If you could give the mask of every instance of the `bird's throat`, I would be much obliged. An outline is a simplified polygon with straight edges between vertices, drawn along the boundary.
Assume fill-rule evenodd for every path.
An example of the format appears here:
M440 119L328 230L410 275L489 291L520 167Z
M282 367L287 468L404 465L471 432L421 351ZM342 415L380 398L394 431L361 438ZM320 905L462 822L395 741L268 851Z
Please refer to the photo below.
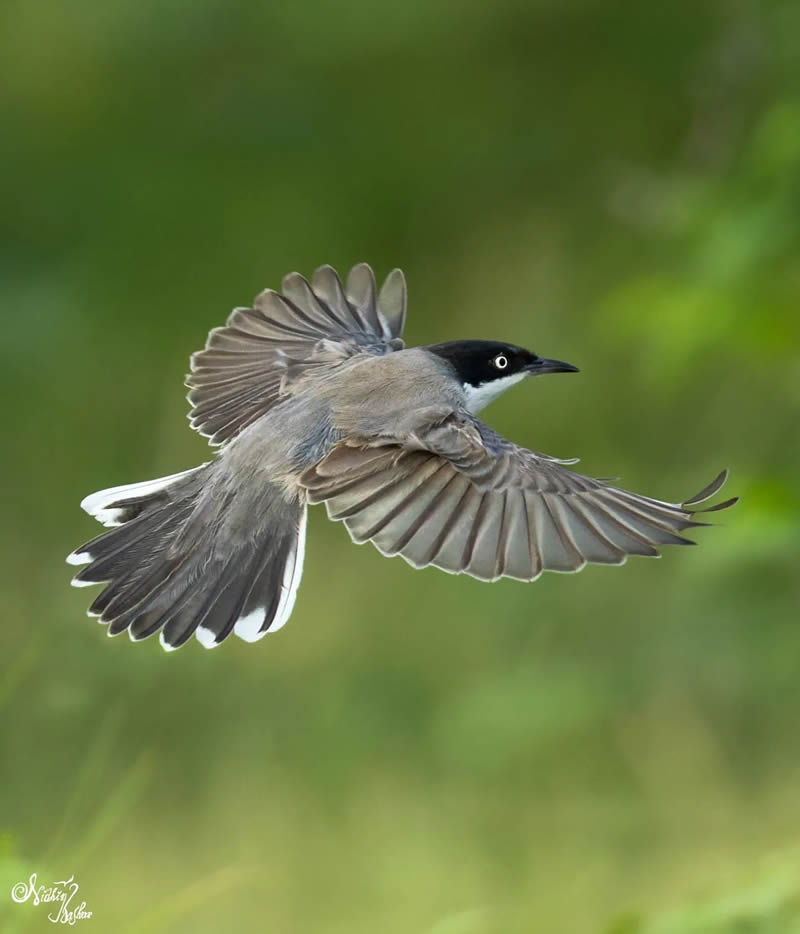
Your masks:
M517 383L526 378L527 374L518 372L505 377L500 377L494 380L475 386L468 383L463 383L463 388L466 398L466 407L472 414L476 414Z

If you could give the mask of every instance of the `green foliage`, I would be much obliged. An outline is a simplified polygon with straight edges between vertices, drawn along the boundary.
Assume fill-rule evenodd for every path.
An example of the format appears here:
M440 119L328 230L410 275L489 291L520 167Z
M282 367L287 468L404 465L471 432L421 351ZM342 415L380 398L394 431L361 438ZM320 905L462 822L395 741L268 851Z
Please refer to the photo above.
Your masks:
M0 277L3 458L0 814L2 891L29 873L79 879L97 931L410 933L790 934L798 928L799 626L800 493L800 114L797 4L550 2L263 3L6 0L0 33ZM412 344L461 337L503 338L578 364L582 374L520 387L486 413L493 426L520 442L559 456L582 455L582 470L670 500L693 493L726 464L742 503L697 537L701 546L614 568L490 585L406 566L350 544L344 531L312 512L304 580L290 626L253 647L233 640L211 654L194 644L167 657L157 644L110 640L84 614L88 591L71 591L62 557L97 530L77 505L89 490L180 471L210 456L185 423L182 375L209 328L290 270L361 262L405 268L411 289L407 335ZM2 930L38 930L45 922L0 895ZM767 854L793 853L762 874Z
M633 915L620 917L607 928L604 934L796 934L800 929L800 864L795 853L776 861L757 883L738 887L728 894L700 899L691 905L666 911L647 921Z

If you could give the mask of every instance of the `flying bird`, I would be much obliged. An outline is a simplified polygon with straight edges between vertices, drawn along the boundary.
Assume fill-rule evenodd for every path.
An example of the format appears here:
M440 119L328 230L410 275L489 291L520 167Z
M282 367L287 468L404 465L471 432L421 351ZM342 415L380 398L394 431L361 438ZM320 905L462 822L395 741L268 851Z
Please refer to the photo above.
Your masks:
M544 571L575 572L588 563L623 564L629 555L656 556L661 545L692 544L679 533L700 524L695 513L728 508L736 498L705 509L696 509L724 486L725 470L697 495L676 504L636 494L568 469L575 463L525 449L498 435L476 413L515 384L547 373L578 372L576 367L505 342L468 339L405 349L402 336L406 315L406 282L399 268L389 274L378 293L371 267L356 264L343 284L333 267L321 266L309 281L296 272L284 277L281 292L265 289L249 308L235 308L224 326L211 330L204 349L192 355L188 379L191 425L220 449L212 461L169 477L110 488L85 497L80 506L110 529L74 551L66 561L83 566L72 581L77 586L106 584L88 610L116 636L126 630L134 641L159 633L161 646L172 651L194 636L208 649L219 644L231 633L252 642L283 627L292 612L303 568L308 504L325 503L330 519L343 522L355 543L370 541L385 555L400 555L417 569L430 565L490 582L503 576L531 582Z

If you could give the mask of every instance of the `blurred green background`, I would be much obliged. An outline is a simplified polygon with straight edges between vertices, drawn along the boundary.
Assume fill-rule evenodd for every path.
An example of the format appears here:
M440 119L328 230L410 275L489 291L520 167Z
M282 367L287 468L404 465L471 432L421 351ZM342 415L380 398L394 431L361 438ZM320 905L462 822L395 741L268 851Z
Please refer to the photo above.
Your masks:
M311 3L6 0L0 13L0 285L3 418L0 673L0 928L11 932L49 929L44 908L11 903L9 887L35 870L43 882L75 875L97 931L456 934L565 931L580 934L781 934L800 931L800 313L800 6L795 2L489 2ZM398 264L410 280L409 343L476 337L509 340L578 364L582 373L517 388L486 413L492 425L518 442L560 456L582 455L582 470L670 500L693 494L727 464L741 504L699 535L701 548L669 551L661 560L490 586L384 559L312 510L304 582L289 626L254 646L233 639L211 654L194 642L178 653L112 639L84 614L89 592L71 590L64 555L99 529L77 506L88 491L180 471L210 456L184 419L187 358L227 313L291 271L365 260L382 276Z

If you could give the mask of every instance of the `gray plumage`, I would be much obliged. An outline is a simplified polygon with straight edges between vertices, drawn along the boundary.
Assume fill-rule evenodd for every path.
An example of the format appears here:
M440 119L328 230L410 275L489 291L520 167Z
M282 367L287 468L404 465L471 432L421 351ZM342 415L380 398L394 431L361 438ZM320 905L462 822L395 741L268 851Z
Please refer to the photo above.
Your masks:
M510 345L468 341L405 350L401 337L407 308L403 273L394 269L378 294L372 269L362 263L351 271L344 286L330 266L318 268L310 284L296 272L283 279L282 294L266 289L249 308L234 309L225 326L211 331L205 349L192 355L188 379L191 425L222 448L212 462L173 477L101 491L83 500L85 510L113 528L75 551L67 561L84 565L74 584L107 584L89 609L114 635L127 630L134 640L160 632L162 646L176 649L194 634L209 648L233 632L250 642L283 626L291 612L302 572L307 504L325 503L331 519L343 521L355 542L371 541L386 555L400 554L415 567L433 566L485 580L507 577L533 581L543 570L576 571L588 563L621 564L631 555L655 556L660 545L690 543L680 533L698 524L695 507L718 492L727 477L724 471L698 495L681 503L661 502L573 472L564 461L518 447L497 434L474 415L478 409L528 373L576 369Z

